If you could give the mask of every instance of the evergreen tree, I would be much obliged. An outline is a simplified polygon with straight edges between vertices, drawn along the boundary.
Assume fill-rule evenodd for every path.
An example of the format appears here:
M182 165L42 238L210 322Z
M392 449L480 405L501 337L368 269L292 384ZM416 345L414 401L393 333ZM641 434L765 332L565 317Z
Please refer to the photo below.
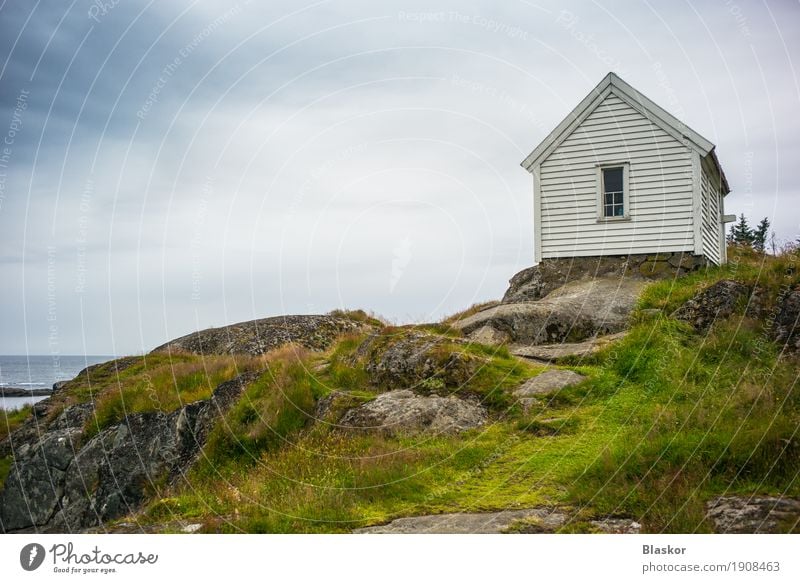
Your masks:
M769 231L770 223L767 217L764 217L753 232L752 235L752 245L755 250L761 253L765 252L765 248Z
M737 245L752 246L754 239L754 234L752 229L749 225L746 218L743 213L739 216L739 221L733 225L728 236L728 242Z

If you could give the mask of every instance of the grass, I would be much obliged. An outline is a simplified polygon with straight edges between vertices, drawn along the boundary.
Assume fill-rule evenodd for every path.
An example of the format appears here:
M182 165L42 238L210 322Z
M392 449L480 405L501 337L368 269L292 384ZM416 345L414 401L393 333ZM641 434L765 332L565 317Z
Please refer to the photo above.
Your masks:
M296 346L287 346L270 354L267 369L257 380L249 385L240 399L210 434L205 449L200 471L210 475L216 474L222 466L246 464L259 458L261 452L292 445L288 440L291 434L301 429L311 420L316 398L321 394L309 369L311 361L308 351Z
M476 303L464 310L462 310L444 318L442 324L447 325L451 325L499 304L500 302L496 300L482 302Z
M346 309L336 309L329 312L328 315L350 319L350 320L377 327L382 327L388 323L379 315L359 309L354 310Z
M797 357L778 359L777 346L763 342L764 329L761 323L742 316L718 323L703 337L675 322L664 318L635 327L627 338L597 357L597 366L606 367L634 389L642 400L625 425L625 439L591 464L570 487L570 498L577 505L590 507L601 513L632 515L650 532L708 532L711 526L705 522L705 502L718 495L742 493L800 495L797 469L800 465L800 444L797 429L800 424L800 393L797 389Z
M26 421L32 413L32 405L25 405L18 409L7 410L5 409L0 409L0 440L2 440Z
M467 342L449 335L431 334L428 328L406 327L388 327L372 337L366 349L351 348L349 355L340 355L338 360L360 372L361 387L374 390L411 389L421 393L452 394L469 395L479 398L486 406L499 413L508 412L515 402L508 391L539 372L542 368L527 363L512 356L506 347L487 346ZM393 361L402 355L416 362L398 373L393 372ZM387 360L391 363L374 366L371 374L367 374L366 363L379 363L385 361L390 350L395 354Z
M5 457L0 457L0 491L2 491L5 481L10 471L13 464L13 459L10 455Z
M247 368L264 371L211 432L199 463L188 473L186 483L163 486L136 519L146 523L167 525L178 519L202 523L208 532L342 532L408 515L524 508L545 504L570 508L578 518L561 529L565 532L592 532L591 519L606 516L629 516L642 524L644 532L709 532L704 505L714 497L729 494L800 495L800 437L799 360L771 342L767 321L753 319L743 306L733 317L715 322L703 335L669 316L682 302L719 279L732 278L760 288L765 312L772 313L781 290L800 284L793 257L764 258L743 252L731 256L732 264L649 286L640 300L638 318L626 337L585 358L574 368L589 380L538 399L529 413L521 412L510 395L515 386L543 370L514 358L506 349L470 343L448 332L449 327L383 327L378 333L344 336L326 353L314 353L289 345L256 360L234 363L230 358L202 359L188 355L154 355L96 368L71 388L70 399L95 399L102 423L111 423L126 411L169 410L191 400L206 397L215 384ZM334 427L336 416L312 422L317 401L333 393L349 397L335 401L338 407L356 406L389 389L411 387L419 393L475 395L490 409L486 426L453 436L353 434ZM424 371L406 371L407 378L385 376L374 364L399 342L427 350ZM797 524L785 524L785 531L797 530ZM641 312L658 307L659 314Z
M120 422L128 415L137 413L158 412L169 413L188 403L208 398L218 385L235 377L244 372L263 368L264 364L261 358L242 356L202 356L179 353L167 354L153 354L116 360L92 367L71 382L57 398L61 398L61 404L51 407L51 418L56 416L65 407L72 404L93 401L95 405L95 416L87 422L83 437L89 438L105 428Z
M797 284L787 258L765 260L744 256L733 266L714 268L679 280L655 283L646 290L639 308L662 308L662 315L640 320L624 339L583 360L578 370L590 380L546 397L527 415L509 408L508 391L538 371L512 357L507 350L471 344L444 334L431 355L434 373L419 381L414 390L479 394L494 412L487 427L450 437L350 435L323 423L289 423L288 439L252 449L248 465L228 465L213 478L195 472L188 485L151 504L143 520L158 522L185 516L203 522L209 532L341 532L403 516L443 512L490 510L554 504L572 508L578 518L561 529L565 532L592 532L588 520L609 515L634 517L646 532L708 532L704 504L715 496L740 493L800 495L796 471L800 464L797 428L800 424L800 400L797 389L798 358L782 357L767 337L764 323L739 314L698 335L687 325L664 316L690 297L718 279L733 277L766 290L768 308L786 281ZM365 349L363 336L348 336L323 358L328 368L317 370L310 360L289 361L258 394L297 394L292 401L339 391L367 400L386 387L376 386L365 364L415 330L393 327L374 337ZM455 358L472 364L466 377L439 374ZM245 426L233 426L234 434L246 435Z
M660 309L666 314L670 314L686 301L705 288L720 280L731 279L760 288L764 296L761 301L772 304L783 290L800 285L800 249L775 256L759 254L749 249L729 246L728 263L722 266L711 266L706 269L678 278L659 281L647 287L640 298L639 309Z

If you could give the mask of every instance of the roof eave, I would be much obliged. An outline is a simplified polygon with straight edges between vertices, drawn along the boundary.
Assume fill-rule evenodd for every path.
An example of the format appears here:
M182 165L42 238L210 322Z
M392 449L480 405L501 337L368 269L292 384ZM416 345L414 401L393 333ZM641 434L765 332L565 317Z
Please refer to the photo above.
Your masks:
M728 194L730 190L729 184L720 163L716 153L715 148L712 148L709 153L712 161L720 175L721 184L723 189L723 196Z

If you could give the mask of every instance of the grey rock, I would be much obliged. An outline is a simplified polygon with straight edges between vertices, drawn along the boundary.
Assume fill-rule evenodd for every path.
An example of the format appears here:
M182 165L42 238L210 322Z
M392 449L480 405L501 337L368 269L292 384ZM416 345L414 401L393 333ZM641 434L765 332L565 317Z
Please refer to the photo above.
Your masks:
M452 348L452 344L458 344L463 341L421 332L409 333L405 332L394 337L378 339L372 338L365 340L366 348L358 349L366 363L365 369L374 385L382 389L400 389L409 388L421 391L434 390L439 387L457 388L465 385L484 361L477 357L464 351Z
M483 311L454 324L465 334L469 335L485 326L490 326L500 332L506 333L514 344L534 345L567 342L577 342L600 335L616 333L625 329L630 315L642 290L646 284L643 280L631 279L618 280L610 279L594 279L571 282L553 291L541 300L522 303L505 303Z
M72 428L82 428L93 414L94 408L92 403L83 403L65 408L59 416L49 425L48 429L52 430Z
M294 315L259 319L195 332L176 339L156 348L153 352L163 352L174 351L201 354L241 354L260 355L287 343L295 343L312 350L326 350L341 334L359 332L375 328L365 320L340 315Z
M543 507L539 508L493 512L440 514L401 518L384 525L355 529L354 533L365 534L491 534L509 532L530 532L526 529L536 524L539 532L552 532L565 523L568 515L556 509ZM524 526L516 526L522 522Z
M559 369L550 369L526 381L513 392L514 396L521 398L550 394L566 387L572 386L586 380L587 377L569 370Z
M12 387L0 387L0 397L21 397L44 396L48 396L51 394L51 390L46 388L35 388L31 389Z
M55 394L60 392L68 385L70 381L57 381L53 384L52 389L52 393Z
M122 423L106 428L79 448L75 446L81 434L81 427L92 411L83 404L67 408L33 445L15 451L15 463L0 494L0 524L5 532L32 528L45 531L74 531L97 525L136 510L149 492L156 491L159 485L177 479L191 465L215 422L239 397L246 386L258 377L258 373L247 373L217 387L210 399L193 403L169 414L158 412L129 415Z
M740 305L743 306L752 291L751 287L733 280L721 280L708 287L686 302L673 314L675 318L690 323L697 331L706 332L715 321L726 318L732 315Z
M510 335L506 332L497 330L490 325L485 325L470 333L470 340L479 344L496 345L506 345L511 339Z
M773 335L776 341L789 350L795 351L800 350L800 290L796 290L782 294L779 298L778 308L773 325Z
M639 534L641 530L641 524L629 518L607 518L603 519L593 520L589 523L600 531L600 532L610 534Z
M655 255L634 254L617 256L544 259L537 265L526 269L513 276L509 283L509 287L503 298L503 303L517 303L539 300L565 284L575 281L600 278L616 280L633 278L649 280L673 277L703 268L706 264L704 257L678 253L666 253Z
M81 433L80 429L74 428L63 429L46 432L38 443L31 450L32 455L39 455L49 467L65 471L75 455L75 444L78 440Z
M409 390L395 390L380 395L372 401L346 412L339 423L342 427L358 428L390 435L419 433L450 434L481 426L486 422L487 417L486 410L476 402L456 397L420 396Z
M781 497L759 496L746 497L742 496L727 496L713 499L706 504L707 512L706 517L713 523L715 532L722 533L775 533L786 532L787 527L796 526L800 521L800 500Z
M58 508L58 504L63 494L63 471L49 466L41 456L33 456L23 462L15 464L5 482L0 501L0 524L6 532L22 529L49 521Z
M591 355L605 347L609 344L625 337L628 332L621 332L613 334L595 337L579 343L565 343L537 345L513 345L509 347L510 352L514 355L528 359L549 363L566 358L583 358Z
M63 491L64 473L74 457L73 440L81 433L73 428L45 433L38 443L31 447L21 448L5 484L0 497L0 521L6 531L20 529L47 522L57 510Z
M369 398L363 395L358 395L342 391L334 391L328 395L319 399L315 407L314 416L316 420L333 424L337 423L344 413L369 401Z

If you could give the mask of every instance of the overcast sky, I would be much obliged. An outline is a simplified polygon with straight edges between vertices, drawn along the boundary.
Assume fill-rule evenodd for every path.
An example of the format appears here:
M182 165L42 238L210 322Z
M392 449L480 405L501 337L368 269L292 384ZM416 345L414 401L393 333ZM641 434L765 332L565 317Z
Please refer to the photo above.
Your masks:
M770 218L780 239L794 239L800 231L800 95L795 61L800 54L800 7L797 2L527 2L402 1L138 2L130 0L0 0L0 289L0 354L125 354L142 352L191 330L276 314L325 312L335 308L365 308L397 322L430 321L481 300L501 297L512 274L533 263L531 178L518 164L610 69L714 143L732 188L725 211Z

